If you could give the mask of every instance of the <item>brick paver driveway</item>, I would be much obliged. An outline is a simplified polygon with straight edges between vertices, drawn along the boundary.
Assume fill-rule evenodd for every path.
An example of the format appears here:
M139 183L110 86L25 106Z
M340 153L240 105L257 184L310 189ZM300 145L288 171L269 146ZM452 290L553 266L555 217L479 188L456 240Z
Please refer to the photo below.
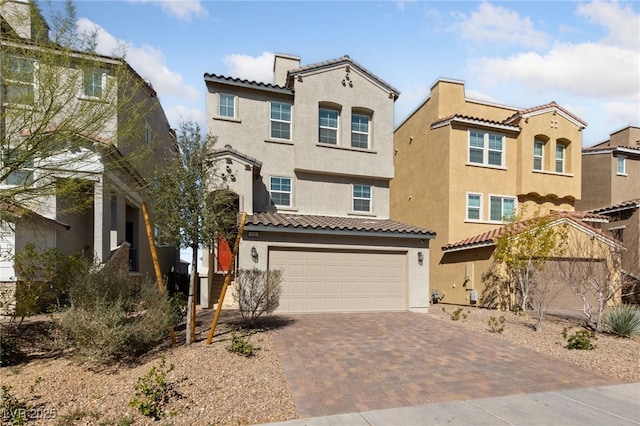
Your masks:
M616 384L616 380L589 371L576 365L547 356L484 333L477 334L470 331L453 327L445 321L427 315L405 312L389 313L319 314L288 316L292 321L275 333L274 341L299 413L302 418L438 402Z

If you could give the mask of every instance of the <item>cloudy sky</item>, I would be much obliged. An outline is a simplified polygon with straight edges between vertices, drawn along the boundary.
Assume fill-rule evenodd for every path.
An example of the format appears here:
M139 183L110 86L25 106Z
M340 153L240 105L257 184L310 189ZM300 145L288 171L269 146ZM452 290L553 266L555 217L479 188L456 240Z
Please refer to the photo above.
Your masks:
M395 111L396 125L425 99L432 84L441 77L465 81L467 97L527 108L555 101L588 123L583 135L583 146L589 146L607 139L609 134L629 125L640 125L640 2L526 1L491 2L461 1L180 1L123 0L111 1L75 0L79 31L99 30L99 53L109 55L124 51L128 61L157 91L172 126L188 120L205 123L205 94L204 73L214 73L271 83L274 51L301 56L303 66L347 55L401 92Z

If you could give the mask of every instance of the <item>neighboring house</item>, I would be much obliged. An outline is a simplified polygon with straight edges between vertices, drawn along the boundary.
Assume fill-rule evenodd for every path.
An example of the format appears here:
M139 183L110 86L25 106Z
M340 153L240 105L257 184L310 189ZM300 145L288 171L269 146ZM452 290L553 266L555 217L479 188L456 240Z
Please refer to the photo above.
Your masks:
M626 273L627 286L623 291L625 301L640 303L640 134L640 126L629 126L610 135L610 139L582 150L582 161L585 172L582 176L582 198L576 204L576 208L582 211L588 211L609 217L611 221L603 226L603 230L609 233L626 247L621 266Z
M554 102L532 108L522 109L467 98L462 81L440 79L432 86L430 96L395 129L394 136L394 160L395 176L390 185L391 197L391 218L418 226L430 226L438 235L431 247L429 261L431 287L445 303L464 304L477 304L484 289L483 274L488 271L494 244L478 237L501 227L505 220L511 217L525 219L555 211L574 211L575 201L581 198L581 131L587 124ZM480 245L460 243L475 236ZM592 232L577 226L578 231Z
M35 243L40 250L56 247L62 254L82 253L87 257L105 263L117 249L125 246L129 252L130 275L155 277L141 206L146 199L144 189L151 180L154 167L175 153L175 139L155 91L123 59L65 50L49 40L46 22L31 2L24 0L9 0L0 3L2 78L2 93L0 107L2 154L0 158L0 194L10 194L18 189L14 201L20 204L20 212L33 211L28 217L41 220L24 220L24 214L11 214L6 203L0 211L0 282L13 282L18 279L7 257L20 250L29 242ZM49 156L32 159L17 169L10 168L14 158L24 152L28 140L39 127L46 127L39 136L78 141L72 150L50 152ZM53 182L58 186L73 180L79 191L61 196L53 191L27 198L25 188L38 188L44 182ZM176 264L176 250L161 246L158 252L162 274L168 275ZM56 81L74 85L65 88L65 94L55 94L55 83L41 80L41 76L56 76ZM86 122L100 122L100 127L80 122L83 111L92 119ZM45 54L61 60L39 61ZM55 113L58 102L68 102ZM82 210L78 209L78 200L87 204ZM92 108L100 108L105 106L92 116ZM71 123L85 124L81 129Z
M248 213L238 257L238 268L283 269L284 287L278 312L311 312L400 310L426 311L429 297L428 264L430 241L436 235L427 229L389 220L389 182L393 176L392 144L394 103L398 96L398 91L347 56L302 67L298 56L275 54L273 83L261 83L206 73L208 132L219 139L214 155L221 160L224 184L238 196L239 211ZM207 307L216 303L227 251L223 242L205 260L202 271L209 281L202 287L200 302Z

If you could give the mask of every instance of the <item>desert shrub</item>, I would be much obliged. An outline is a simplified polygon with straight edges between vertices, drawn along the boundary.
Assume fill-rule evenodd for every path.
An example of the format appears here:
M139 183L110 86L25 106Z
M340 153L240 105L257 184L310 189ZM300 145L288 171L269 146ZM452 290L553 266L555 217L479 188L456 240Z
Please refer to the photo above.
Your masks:
M10 336L8 336L3 330L0 340L0 367L4 367L6 366L13 365L19 362L23 355L16 340Z
M243 269L237 270L234 298L238 303L240 313L245 321L252 325L264 314L271 314L277 309L282 291L282 276L283 274L281 270L273 270L265 271L254 268L249 270Z
M238 354L246 357L250 357L254 355L254 348L249 339L253 333L246 333L243 329L237 328L231 329L231 342L228 348L227 348L230 352Z
M142 414L157 420L161 419L165 414L165 406L169 401L171 394L171 385L166 380L167 374L173 370L174 364L167 366L165 357L163 356L158 366L153 366L147 374L139 378L134 387L135 393L129 404L132 407L137 409Z
M621 304L612 307L606 311L603 320L605 327L608 331L621 337L629 338L631 336L640 334L640 310L631 305Z
M461 308L457 308L450 316L451 320L456 321L462 319L463 321L467 319L467 315L470 311L468 310L466 315L463 311L465 309Z
M573 335L569 335L569 331L572 327L566 327L563 329L562 336L567 342L566 349L588 350L592 350L597 347L592 342L592 340L598 340L593 331L585 330L576 331Z
M492 333L496 333L501 334L504 330L504 325L506 321L505 317L501 316L498 318L491 316L488 321L488 325L489 327L488 331Z
M56 325L79 356L101 363L110 363L120 358L138 355L148 350L166 337L175 320L176 313L167 294L158 290L156 284L150 281L138 283L129 279L127 275L106 267L77 277L70 284L69 292L71 307L57 319Z

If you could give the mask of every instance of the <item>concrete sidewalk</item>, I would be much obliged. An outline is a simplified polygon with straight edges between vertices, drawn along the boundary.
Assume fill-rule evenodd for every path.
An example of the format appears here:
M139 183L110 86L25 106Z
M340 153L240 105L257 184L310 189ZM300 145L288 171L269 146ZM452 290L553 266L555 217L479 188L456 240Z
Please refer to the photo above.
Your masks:
M628 384L525 394L461 401L455 401L397 408L292 420L268 425L294 426L317 426L400 425L404 426L419 425L575 425L585 426L640 425L640 383Z

